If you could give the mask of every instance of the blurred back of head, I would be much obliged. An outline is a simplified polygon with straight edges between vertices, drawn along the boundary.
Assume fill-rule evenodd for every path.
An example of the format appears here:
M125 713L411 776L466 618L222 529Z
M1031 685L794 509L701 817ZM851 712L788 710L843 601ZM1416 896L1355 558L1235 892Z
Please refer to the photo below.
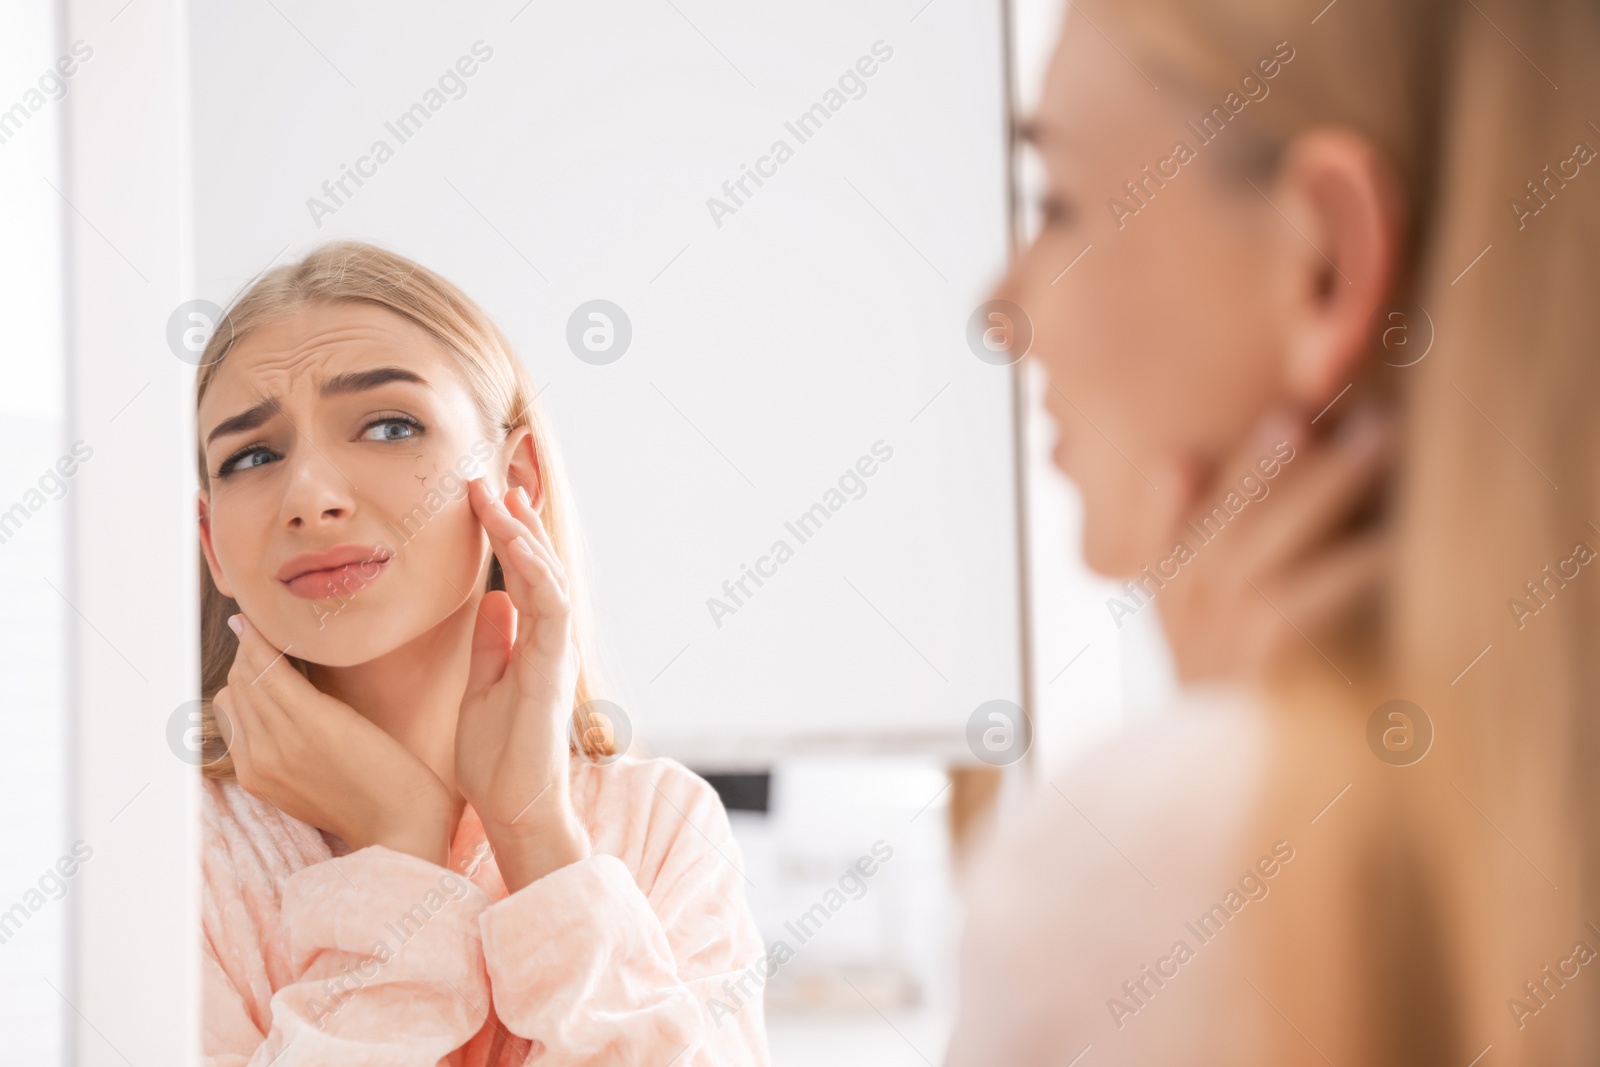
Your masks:
M1491 1041L1497 1062L1596 1062L1600 1057L1600 974L1572 977L1579 945L1600 946L1600 785L1596 715L1600 700L1600 566L1588 565L1600 548L1600 382L1593 348L1600 333L1600 167L1591 166L1600 138L1600 6L1592 2L1482 3L1435 0L1337 0L1326 8L1296 0L1126 0L1087 7L1096 22L1166 86L1212 101L1235 89L1265 42L1289 39L1297 49L1291 75L1278 78L1252 118L1252 132L1274 147L1313 127L1342 127L1366 136L1389 157L1404 189L1406 239L1395 297L1423 308L1435 336L1426 358L1405 368L1376 361L1362 372L1399 397L1404 420L1401 476L1392 503L1400 545L1384 643L1393 693L1423 707L1436 729L1435 751L1416 768L1383 768L1393 824L1371 825L1352 863L1352 889L1371 919L1361 930L1372 1062L1427 1062L1463 1052L1462 1066ZM1318 916L1280 911L1262 944L1281 972L1315 983L1318 960L1285 958L1281 934ZM1283 1061L1308 1055L1304 1040L1287 1031Z

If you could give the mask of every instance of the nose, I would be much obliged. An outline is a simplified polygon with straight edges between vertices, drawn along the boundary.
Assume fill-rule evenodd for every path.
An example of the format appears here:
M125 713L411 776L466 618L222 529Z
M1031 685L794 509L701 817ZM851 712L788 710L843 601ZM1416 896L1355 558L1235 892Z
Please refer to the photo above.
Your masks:
M298 434L290 455L280 462L290 465L282 505L283 522L290 529L314 528L321 525L346 519L353 513L355 496L353 483L303 434Z

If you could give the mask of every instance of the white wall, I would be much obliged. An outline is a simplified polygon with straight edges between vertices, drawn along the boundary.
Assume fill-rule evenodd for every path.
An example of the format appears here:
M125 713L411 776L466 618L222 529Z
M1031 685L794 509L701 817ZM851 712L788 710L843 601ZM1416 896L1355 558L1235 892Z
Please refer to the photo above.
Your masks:
M392 6L195 2L193 19L197 293L221 304L261 269L336 236L357 236L399 249L460 283L505 328L539 384L577 494L621 703L650 747L704 766L757 765L794 751L918 749L965 757L965 720L981 702L1021 696L1009 369L981 362L966 345L965 324L1004 260L1006 219L999 5L809 3L802 5L607 3L466 9L411 2ZM595 297L620 304L633 324L632 346L615 364L591 366L567 349L568 316ZM785 530L880 440L894 454L808 543ZM893 55L804 144L787 127L878 43ZM719 625L707 603L782 538L796 554ZM475 72L404 142L388 127L480 41ZM716 218L706 202L784 138L795 153L732 214ZM359 164L380 139L395 153L335 205L321 187ZM307 203L316 196L337 209L325 217Z
M62 330L62 217L60 151L62 106L52 82L39 92L38 79L59 56L53 5L45 0L0 5L0 202L5 205L0 257L0 318L7 326L2 357L6 388L0 391L0 602L7 606L0 622L0 720L5 728L0 749L0 956L0 1026L7 1062L61 1063L70 1011L58 991L69 993L68 940L77 881L50 875L58 858L69 851L72 838L66 781L68 605L60 594L69 591L65 545L74 479L52 480L55 462L68 450L64 423L65 365Z
M53 988L67 990L67 939L72 913L72 883L45 875L70 844L66 778L66 706L67 606L56 590L66 590L67 483L50 482L46 476L66 444L61 408L66 374L61 335L61 200L51 186L61 186L61 105L41 92L37 111L26 105L0 122L0 202L5 203L5 239L0 244L0 320L6 323L5 389L0 390L0 602L7 608L0 620L0 717L6 740L0 747L0 828L7 847L0 852L0 1031L17 1062L59 1063L66 1047L67 1007ZM56 57L56 28L50 3L36 1L0 6L0 109L11 110Z
M193 464L192 367L176 358L166 343L168 316L188 294L185 11L181 0L139 0L129 6L66 0L63 39L93 48L66 97L66 168L69 397L67 405L68 436L94 448L71 495L70 568L74 780L71 833L94 849L74 885L77 925L70 1016L77 1065L185 1063L199 1031L187 992L197 965L197 774L168 747L168 728L175 709L197 697L195 510L187 475Z

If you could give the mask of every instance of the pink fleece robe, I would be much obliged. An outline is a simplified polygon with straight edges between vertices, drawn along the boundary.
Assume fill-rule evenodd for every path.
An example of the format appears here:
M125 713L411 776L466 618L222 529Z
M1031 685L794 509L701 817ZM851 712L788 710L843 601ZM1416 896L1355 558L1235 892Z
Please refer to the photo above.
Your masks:
M340 839L287 815L234 783L206 779L203 791L203 1051L208 1067L369 1067L481 1067L603 1065L638 1067L763 1067L769 1063L760 990L764 948L744 897L742 859L721 801L709 784L673 759L626 757L602 767L572 756L572 805L591 838L593 854L508 894L476 813L467 805L450 846L449 869L378 844L350 852Z

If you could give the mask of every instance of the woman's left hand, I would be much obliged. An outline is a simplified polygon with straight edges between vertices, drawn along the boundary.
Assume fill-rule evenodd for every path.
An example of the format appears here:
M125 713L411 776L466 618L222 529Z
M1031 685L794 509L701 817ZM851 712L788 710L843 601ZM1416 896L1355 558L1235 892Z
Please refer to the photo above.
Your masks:
M487 592L480 603L473 640L470 672L457 723L455 766L457 785L482 822L505 884L511 893L551 871L589 855L588 839L572 808L568 785L569 731L578 674L578 652L572 639L570 602L565 572L540 518L519 487L498 501L480 478L469 483L469 498L503 570L506 589Z

